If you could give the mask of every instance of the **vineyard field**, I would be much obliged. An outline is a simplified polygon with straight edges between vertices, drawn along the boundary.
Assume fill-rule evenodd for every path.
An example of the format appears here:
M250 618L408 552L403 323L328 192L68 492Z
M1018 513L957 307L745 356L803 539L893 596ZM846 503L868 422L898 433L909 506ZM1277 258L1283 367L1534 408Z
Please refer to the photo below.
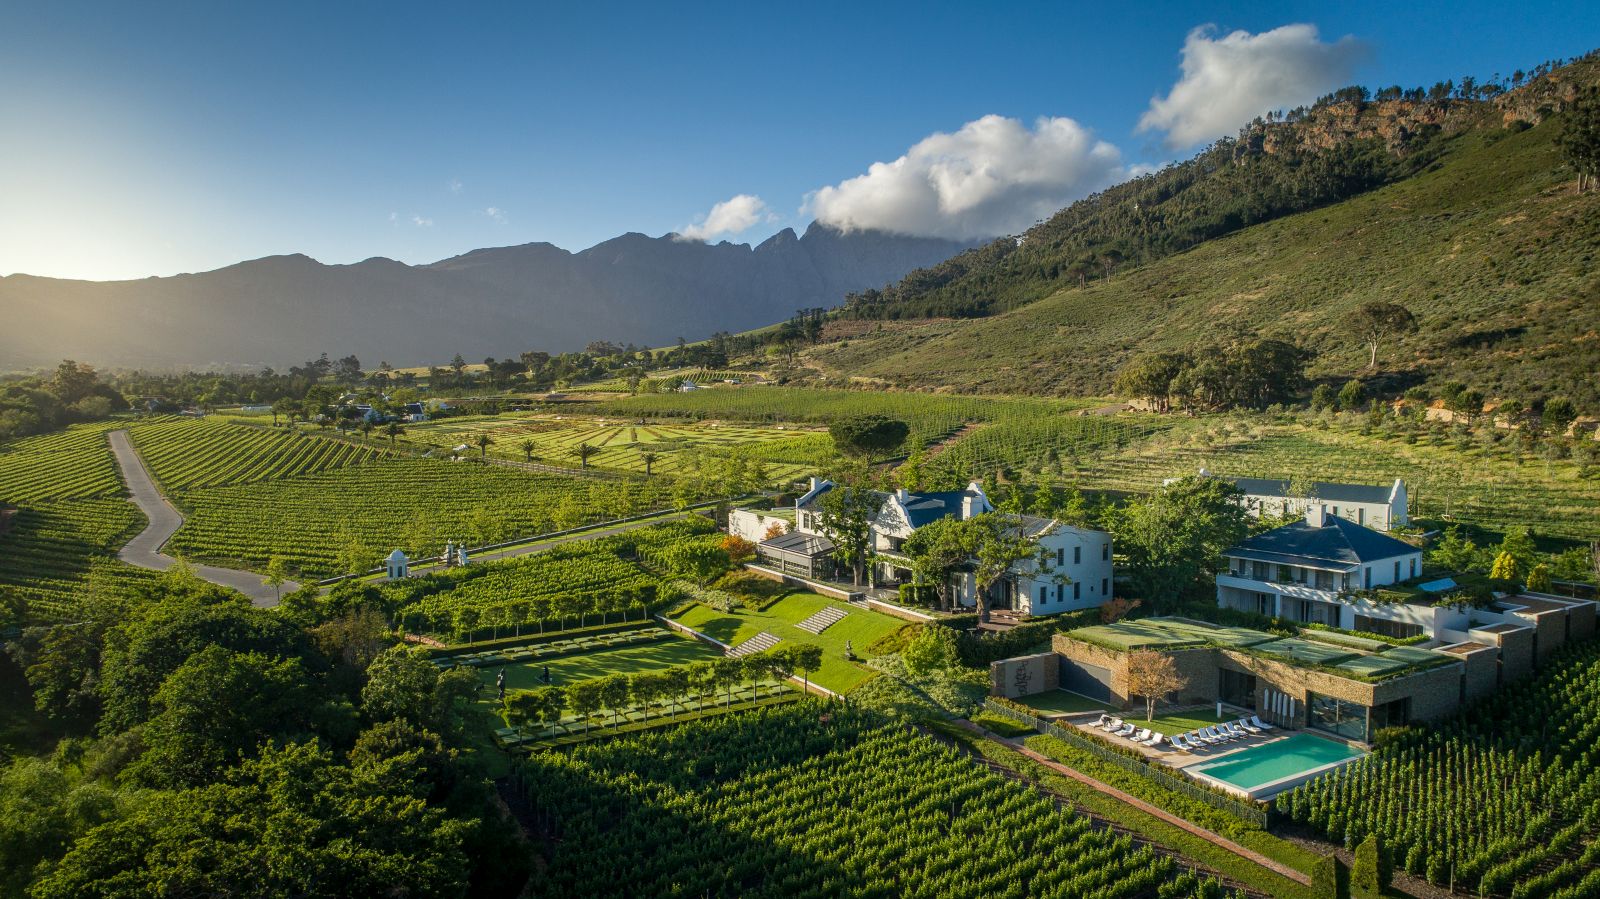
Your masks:
M89 425L74 425L62 431L17 440L0 447L0 501L20 506L48 500L100 498L119 495L123 489L105 434L110 430L124 426L125 422L103 422Z
M1600 503L1600 482L1579 477L1572 462L1520 464L1485 454L1482 450L1371 435L1335 428L1324 430L1297 424L1264 424L1247 418L1221 425L1188 424L1163 436L1108 454L1062 462L1063 472L1084 488L1139 492L1156 490L1164 478L1191 475L1203 468L1220 475L1290 479L1297 476L1336 482L1387 484L1397 477L1406 480L1415 516L1470 523L1498 532L1514 526L1526 526L1539 535L1585 540L1600 538L1600 520L1593 512Z
M414 557L438 555L447 539L482 545L670 507L674 501L666 487L648 483L616 483L529 473L511 468L425 459L392 459L290 478L177 492L170 496L184 511L188 519L169 544L170 551L195 560L261 569L274 556L283 558L301 577L327 576L353 570L339 563L358 555L366 568L397 546Z
M1450 720L1420 727L1381 747L1364 759L1278 797L1278 810L1336 842L1354 845L1373 832L1389 847L1397 866L1438 885L1454 884L1475 894L1530 899L1600 895L1600 708L1600 644L1591 641L1564 649L1532 681L1499 691Z
M10 531L0 536L0 591L24 601L29 621L71 620L79 608L102 591L113 590L154 577L154 573L122 563L115 558L115 550L145 524L137 508L121 497L54 501L22 506Z
M146 466L167 493L201 487L232 485L321 472L368 463L386 455L386 451L333 439L320 438L297 431L259 428L203 419L167 418L134 425L129 433Z
M404 442L446 450L465 444L477 456L479 435L487 434L493 442L487 449L491 457L520 461L530 459L521 446L526 440L533 443L531 462L576 469L582 464L573 451L585 443L597 449L587 464L596 469L634 473L677 474L693 464L687 455L697 451L744 453L765 463L771 480L785 480L800 476L819 456L819 441L827 437L798 429L704 425L637 424L633 422L539 416L504 415L454 418L408 426ZM658 456L648 467L641 454L653 452ZM831 451L831 442L821 445Z
M1214 894L1216 887L1183 870L1176 861L1060 809L1048 797L979 767L949 748L870 712L808 701L699 721L651 733L530 757L514 775L536 818L557 829L542 877L532 882L536 896L686 895L685 884L695 896L800 897L872 896L1009 897L1037 896L1172 897Z

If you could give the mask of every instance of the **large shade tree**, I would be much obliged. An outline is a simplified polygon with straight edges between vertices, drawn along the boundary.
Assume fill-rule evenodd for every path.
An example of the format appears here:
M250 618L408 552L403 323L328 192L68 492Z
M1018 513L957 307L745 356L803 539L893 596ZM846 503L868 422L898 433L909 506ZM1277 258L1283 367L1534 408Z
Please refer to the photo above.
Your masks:
M1370 301L1361 304L1346 317L1345 324L1359 337L1369 349L1369 369L1376 369L1380 344L1384 341L1397 338L1401 334L1416 330L1415 316L1404 305L1383 301Z

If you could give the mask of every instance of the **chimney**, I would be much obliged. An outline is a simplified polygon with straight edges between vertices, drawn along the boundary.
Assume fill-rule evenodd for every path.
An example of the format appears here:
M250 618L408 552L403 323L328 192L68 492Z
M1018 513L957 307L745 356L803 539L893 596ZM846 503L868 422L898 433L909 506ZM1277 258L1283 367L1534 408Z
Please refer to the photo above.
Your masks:
M975 498L969 493L963 495L960 516L961 520L967 520L974 517Z
M909 492L903 488L895 490L895 496L897 500L902 506L908 503L909 497Z
M1327 515L1325 505L1313 503L1308 505L1306 512L1306 521L1309 526L1315 528L1325 527Z

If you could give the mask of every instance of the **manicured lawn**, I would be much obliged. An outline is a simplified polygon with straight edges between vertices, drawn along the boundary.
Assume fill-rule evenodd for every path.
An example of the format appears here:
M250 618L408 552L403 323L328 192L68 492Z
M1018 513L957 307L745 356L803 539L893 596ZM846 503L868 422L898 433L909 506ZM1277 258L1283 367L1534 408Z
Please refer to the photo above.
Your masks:
M662 642L605 650L541 661L505 665L507 690L544 687L543 672L548 667L553 685L561 686L577 681L621 673L628 674L664 669L720 656L716 649L702 642L688 638L676 638ZM485 667L477 669L480 679L489 687L483 694L492 702L495 694L493 687L500 667Z
M1017 697L1016 701L1040 712L1049 713L1078 713L1110 709L1111 705L1105 701L1095 700L1077 693L1058 689L1025 696Z
M902 620L810 593L801 593L782 599L763 612L746 610L724 613L697 603L677 618L679 622L730 645L736 645L764 631L780 639L781 644L810 643L822 646L824 655L821 669L810 676L813 681L836 692L846 692L874 676L875 672L861 664L846 661L845 644L850 641L857 658L870 658L868 647L878 639L907 625ZM793 626L826 606L838 606L849 613L818 636Z
M1225 721L1237 720L1238 715L1226 715L1220 718L1216 716L1214 708L1208 708L1157 715L1153 721L1145 722L1142 711L1136 711L1124 716L1126 720L1166 735L1179 734Z

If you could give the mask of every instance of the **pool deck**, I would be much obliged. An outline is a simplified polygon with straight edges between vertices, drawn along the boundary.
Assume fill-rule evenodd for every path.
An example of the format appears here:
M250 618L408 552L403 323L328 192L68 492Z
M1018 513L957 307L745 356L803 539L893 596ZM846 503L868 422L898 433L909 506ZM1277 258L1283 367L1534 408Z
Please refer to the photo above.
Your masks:
M1158 749L1144 746L1127 739L1118 738L1092 726L1099 714L1084 714L1057 718L1054 722L1072 726L1102 741L1136 750L1148 759L1181 771L1197 780L1243 798L1254 800L1267 799L1327 772L1360 759L1365 753L1302 771L1290 776L1245 789L1205 774L1196 768L1228 759L1240 752L1274 744L1296 735L1306 735L1346 748L1350 744L1305 729L1287 730L1281 727L1260 735L1253 735L1215 746L1198 747L1192 751L1184 751L1169 747ZM1140 725L1135 717L1126 719L1129 723Z
M1191 777L1235 795L1252 800L1266 800L1326 773L1360 760L1368 753L1362 751L1350 756L1302 770L1287 776L1246 788L1209 775L1203 769L1224 761L1244 750L1255 749L1285 740L1292 736L1304 736L1323 741L1342 748L1350 748L1349 744L1305 730L1299 730L1287 733L1279 732L1277 738L1265 740L1250 746L1246 746L1186 765L1181 769Z

